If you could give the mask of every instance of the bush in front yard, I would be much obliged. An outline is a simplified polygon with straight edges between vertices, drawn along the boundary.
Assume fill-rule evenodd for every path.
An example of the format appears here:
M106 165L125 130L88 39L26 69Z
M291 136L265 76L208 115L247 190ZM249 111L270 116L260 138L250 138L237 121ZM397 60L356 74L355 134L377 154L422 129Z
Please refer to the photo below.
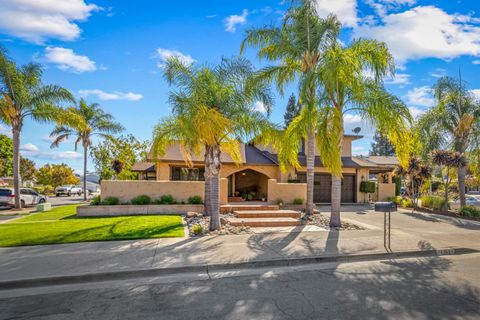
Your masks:
M304 203L304 199L300 198L296 198L293 200L293 204L298 205L302 205Z
M413 202L412 200L408 198L403 198L400 204L400 205L405 208L413 208Z
M423 197L420 199L423 207L432 209L437 210L442 210L444 206L445 202L445 200L443 197L433 196L426 196L428 197Z
M174 198L172 197L174 196L168 195L162 195L160 199L160 203L163 204L174 204L175 202Z
M192 226L192 230L194 234L198 235L203 233L203 229L202 225L198 224L196 224Z
M120 201L119 200L117 197L108 197L106 198L101 201L101 205L118 205Z
M93 197L90 203L92 205L100 205L101 203L101 198L100 196L97 196Z
M480 217L480 209L476 207L472 206L464 206L466 207L462 207L459 211L459 213L461 216L470 217Z
M375 193L376 189L376 183L372 181L362 181L360 184L360 192L365 193Z
M152 203L152 202L151 198L147 195L139 195L131 200L131 204L136 205L148 205Z
M191 204L202 204L203 202L201 197L199 196L193 196L188 198L188 203Z

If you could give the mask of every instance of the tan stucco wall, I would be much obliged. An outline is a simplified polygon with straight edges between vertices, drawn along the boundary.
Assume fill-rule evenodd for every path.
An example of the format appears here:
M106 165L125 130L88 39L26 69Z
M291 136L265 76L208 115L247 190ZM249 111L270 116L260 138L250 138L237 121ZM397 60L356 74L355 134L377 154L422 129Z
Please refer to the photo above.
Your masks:
M220 204L223 205L228 203L228 179L226 178L221 178L220 181Z
M395 195L395 191L396 187L395 184L391 183L388 184L380 183L378 185L378 200L376 201L386 201L389 199L387 198L394 197Z
M183 201L187 201L190 196L199 196L204 198L204 181L143 181L135 181L103 180L101 183L101 194L102 198L111 196L119 198L121 202L131 201L135 197L141 195L147 195L154 199L156 199L163 195L169 194L173 196L175 200L179 202Z
M293 203L294 199L299 198L303 199L305 202L306 194L306 183L280 183L275 179L268 179L268 203L276 203L280 199L286 204Z
M342 151L341 156L344 157L351 157L352 155L352 144L353 138L351 137L344 137L342 145ZM320 155L319 151L317 147L315 147L315 155L318 156Z

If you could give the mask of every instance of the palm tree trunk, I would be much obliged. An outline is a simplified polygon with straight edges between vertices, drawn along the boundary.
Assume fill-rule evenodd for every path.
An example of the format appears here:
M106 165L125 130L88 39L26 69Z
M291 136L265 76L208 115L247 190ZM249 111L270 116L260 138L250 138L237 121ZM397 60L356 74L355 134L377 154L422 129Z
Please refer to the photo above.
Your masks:
M448 212L448 188L449 188L448 184L446 184L444 185L445 189L444 196L445 204L444 202L443 208L444 212Z
M220 223L219 186L219 176L221 167L220 156L221 152L218 145L213 145L215 146L211 146L210 157L211 160L209 168L210 172L210 176L209 180L211 197L210 198L210 231L220 230Z
M341 184L342 182L341 177L338 177L334 175L332 175L332 179L331 202L331 211L330 224L329 222L330 227L340 227L341 223L340 217L341 203Z
M20 185L21 181L20 174L20 156L19 152L20 142L20 126L15 124L12 125L13 147L13 172L14 194L15 195L14 202L16 210L21 208L20 193Z
M204 215L206 216L210 216L211 208L210 209L211 202L210 179L211 175L210 170L211 157L210 152L210 148L209 146L205 146L205 154L204 159L205 163L204 174L204 182L205 180L204 187Z
M464 166L462 166L458 168L458 182L459 192L460 206L462 207L466 206L465 182L466 176L466 167Z
M315 135L314 128L310 128L308 132L307 140L306 161L306 166L307 172L306 176L307 182L307 187L306 208L306 214L309 215L313 214L314 206L314 172L315 150Z
M84 168L83 185L83 193L84 201L88 200L87 199L87 177L86 179L87 171L87 146L84 146Z

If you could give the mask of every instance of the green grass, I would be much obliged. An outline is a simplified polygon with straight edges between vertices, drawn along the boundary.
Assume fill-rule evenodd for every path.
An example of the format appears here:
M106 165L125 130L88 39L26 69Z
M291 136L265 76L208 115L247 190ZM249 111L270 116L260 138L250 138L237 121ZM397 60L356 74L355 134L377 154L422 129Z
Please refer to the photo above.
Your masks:
M181 217L177 215L147 216L97 217L86 217L82 218L76 217L76 205L55 208L48 212L32 214L0 225L0 247L80 242L155 238L172 237L184 237L184 232Z

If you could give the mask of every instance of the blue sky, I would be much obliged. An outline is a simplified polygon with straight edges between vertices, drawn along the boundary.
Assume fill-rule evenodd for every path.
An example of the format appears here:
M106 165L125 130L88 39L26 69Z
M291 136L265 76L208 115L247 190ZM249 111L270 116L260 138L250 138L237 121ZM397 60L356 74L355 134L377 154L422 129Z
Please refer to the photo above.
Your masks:
M97 102L126 127L126 132L142 140L151 139L152 127L170 111L167 100L169 88L162 77L162 60L171 55L179 55L188 62L215 64L223 57L238 54L245 28L279 22L283 13L288 7L289 1L184 1L26 0L1 0L0 5L0 44L7 48L11 57L21 64L35 60L45 65L44 82L59 84L72 91L77 98L83 96L90 102ZM404 100L415 117L432 104L431 87L438 77L444 75L458 76L459 69L475 94L480 94L480 6L477 0L317 0L318 15L336 13L345 26L340 39L347 44L355 37L368 37L387 42L396 59L397 78L387 80L387 88ZM50 149L48 135L54 126L27 121L22 136L22 152L39 164L65 162L81 173L82 167L81 153L74 153L73 143L68 142L56 149ZM345 116L346 132L359 125L365 138L354 143L354 152L361 155L368 152L374 129L355 114ZM292 84L283 97L277 95L271 119L276 122L282 121L288 95L296 90ZM257 66L261 66L252 50L245 53ZM0 132L5 133L9 129L2 125Z

